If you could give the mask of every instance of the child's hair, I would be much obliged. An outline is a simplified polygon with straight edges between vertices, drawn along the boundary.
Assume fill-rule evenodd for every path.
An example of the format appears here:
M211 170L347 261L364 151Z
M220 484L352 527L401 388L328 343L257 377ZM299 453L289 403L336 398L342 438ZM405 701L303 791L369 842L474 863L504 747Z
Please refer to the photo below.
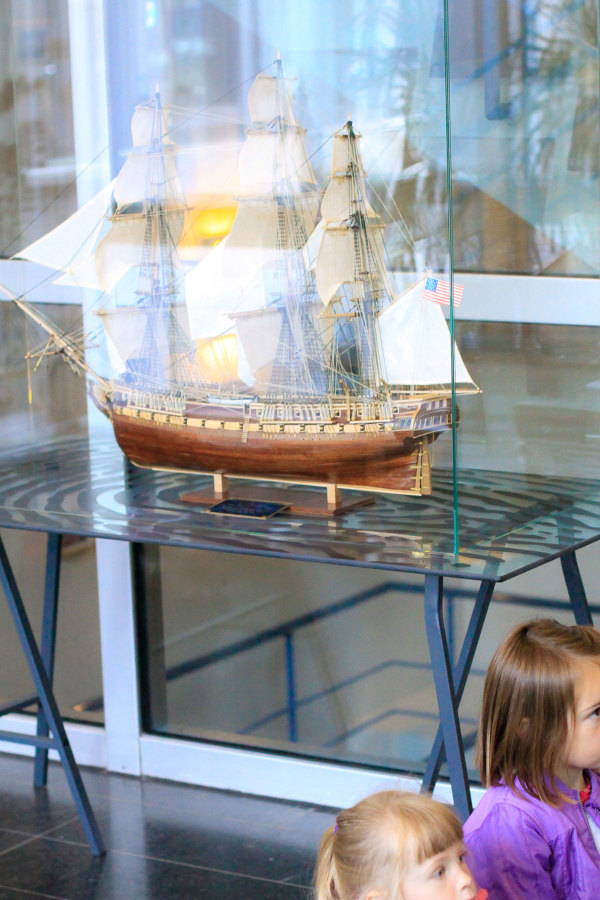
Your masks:
M577 662L585 658L595 658L600 665L600 632L590 626L566 626L552 619L537 619L515 627L507 636L495 652L486 675L476 755L483 783L488 787L499 784L501 779L514 791L517 778L524 791L553 806L559 806L566 798L557 785L556 775L564 761L570 728L575 710L575 682L577 675Z
M430 796L391 790L374 794L338 814L336 821L324 834L319 849L315 874L315 888L316 900L353 900L364 895L370 890L375 890L388 900L395 897L407 869L413 864L418 864L463 840L462 825L451 808L434 800Z

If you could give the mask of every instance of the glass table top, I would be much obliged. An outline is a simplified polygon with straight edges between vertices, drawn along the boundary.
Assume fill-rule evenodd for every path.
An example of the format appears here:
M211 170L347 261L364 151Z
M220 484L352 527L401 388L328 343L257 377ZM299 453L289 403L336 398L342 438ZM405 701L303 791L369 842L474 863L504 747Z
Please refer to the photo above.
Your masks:
M0 526L234 552L472 579L502 581L600 538L600 493L595 482L482 470L460 470L459 553L454 553L452 472L436 468L432 495L427 497L373 494L371 503L334 517L314 517L288 510L266 519L209 513L204 507L182 500L185 495L205 490L210 497L213 481L210 476L138 469L129 464L110 435L89 441L87 437L69 435L32 446L13 447L0 452ZM231 479L230 494L234 498L239 485L244 485L244 496L273 499L273 484ZM276 499L283 503L300 489L296 486L277 484ZM324 489L304 485L300 490L308 502Z

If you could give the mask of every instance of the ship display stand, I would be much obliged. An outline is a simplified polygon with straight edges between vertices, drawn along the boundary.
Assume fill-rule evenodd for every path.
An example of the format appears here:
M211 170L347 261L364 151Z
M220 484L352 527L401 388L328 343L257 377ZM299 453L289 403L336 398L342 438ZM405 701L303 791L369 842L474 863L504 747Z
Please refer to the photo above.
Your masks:
M338 484L314 485L318 489L311 492L305 489L311 485L302 484L281 486L265 484L264 480L232 479L223 472L212 473L213 489L186 492L180 496L182 501L197 505L212 512L260 518L285 512L307 516L322 517L337 516L373 503L375 499L367 493L343 491Z
M440 717L440 729L431 752L422 787L433 788L445 757L454 803L464 819L473 807L458 709L496 584L560 559L570 606L577 623L591 623L591 616L576 557L577 549L600 540L600 492L589 481L474 470L461 472L462 514L459 551L454 550L452 476L444 469L436 473L435 493L426 498L374 496L374 503L326 520L290 513L263 519L211 514L180 499L198 488L197 475L152 471L124 465L123 456L112 438L95 439L71 435L5 451L0 458L0 527L47 532L50 537L67 533L129 542L136 575L142 642L142 681L165 682L159 671L148 672L149 660L159 658L162 638L155 625L160 619L160 590L153 575L159 545L349 566L421 577L425 628ZM476 587L476 597L461 650L456 657L450 652L444 598L446 577ZM18 596L9 558L2 552L0 564L10 603ZM46 682L41 689L43 712L51 729L60 728L54 707L48 700L52 686ZM56 554L49 559L50 582L58 577ZM45 640L56 631L55 615L47 618Z

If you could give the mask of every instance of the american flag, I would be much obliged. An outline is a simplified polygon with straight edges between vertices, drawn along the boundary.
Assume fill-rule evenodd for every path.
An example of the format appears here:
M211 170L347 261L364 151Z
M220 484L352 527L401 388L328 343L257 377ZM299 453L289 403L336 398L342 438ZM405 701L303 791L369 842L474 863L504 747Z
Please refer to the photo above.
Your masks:
M446 305L450 305L450 286L447 282L431 277L427 277L423 295L424 298ZM454 282L453 289L453 300L455 308L459 306L463 295L464 287Z

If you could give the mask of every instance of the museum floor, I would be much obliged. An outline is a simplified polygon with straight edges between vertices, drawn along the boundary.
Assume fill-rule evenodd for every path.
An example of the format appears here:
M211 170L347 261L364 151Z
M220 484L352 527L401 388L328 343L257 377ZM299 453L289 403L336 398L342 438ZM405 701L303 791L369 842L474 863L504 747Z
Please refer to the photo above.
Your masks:
M309 897L315 851L322 833L331 822L333 813L325 809L233 794L151 779L143 780L86 769L82 773L108 852L102 860L91 856L61 768L51 763L47 789L32 789L33 768L32 759L0 754L0 900L43 898L58 900L161 900L168 898L212 900L298 900Z

